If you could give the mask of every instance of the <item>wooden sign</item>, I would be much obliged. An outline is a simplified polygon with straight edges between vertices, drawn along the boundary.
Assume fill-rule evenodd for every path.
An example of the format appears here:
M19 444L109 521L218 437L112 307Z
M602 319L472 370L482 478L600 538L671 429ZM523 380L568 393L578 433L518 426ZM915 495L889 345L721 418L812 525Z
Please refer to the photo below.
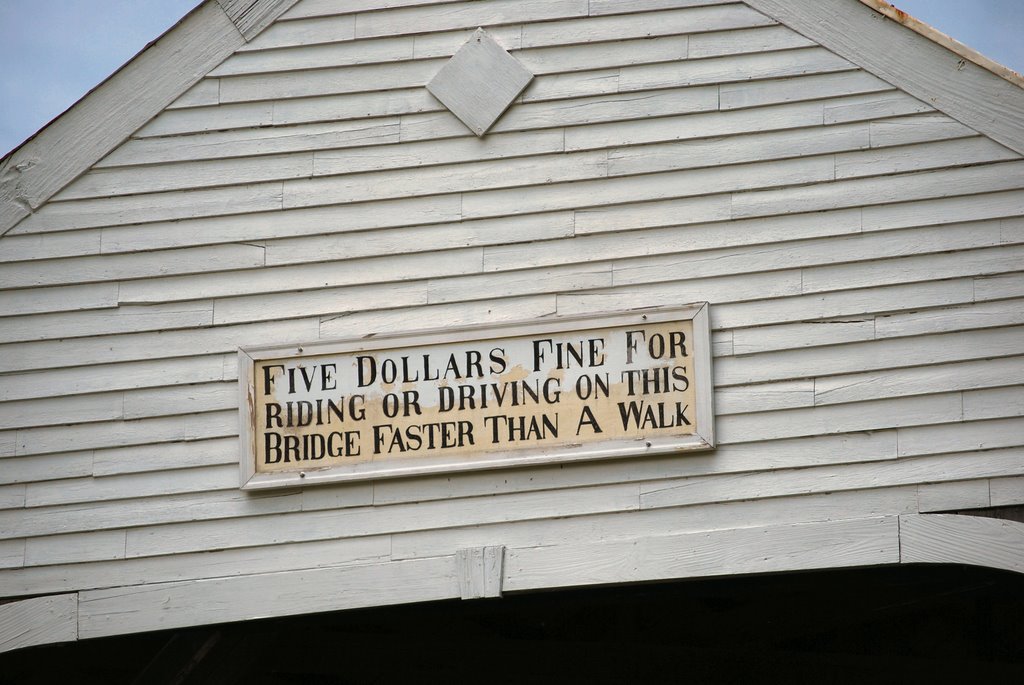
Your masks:
M714 444L707 304L680 308L582 318L560 318L530 324L424 332L418 334L240 351L242 487L255 488L554 463L712 448Z

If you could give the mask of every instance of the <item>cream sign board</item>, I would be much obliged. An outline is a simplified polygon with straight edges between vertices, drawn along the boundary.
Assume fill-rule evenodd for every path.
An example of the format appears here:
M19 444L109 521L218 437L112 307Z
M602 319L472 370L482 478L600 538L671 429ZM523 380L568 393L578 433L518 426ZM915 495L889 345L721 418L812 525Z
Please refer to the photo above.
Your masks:
M240 351L242 484L246 489L624 457L713 447L710 346L706 304L681 308L538 322L498 327L423 332L418 334Z

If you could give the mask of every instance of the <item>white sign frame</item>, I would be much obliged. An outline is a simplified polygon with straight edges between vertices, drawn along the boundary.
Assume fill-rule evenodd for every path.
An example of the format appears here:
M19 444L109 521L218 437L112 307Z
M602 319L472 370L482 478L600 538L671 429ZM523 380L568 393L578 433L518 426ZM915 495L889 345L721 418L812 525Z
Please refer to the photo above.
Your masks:
M707 302L678 307L634 310L626 312L551 318L538 321L429 330L391 335L357 337L295 345L239 349L240 476L242 489L249 490L441 474L643 456L713 449L715 445L710 331ZM296 472L260 473L256 470L256 432L253 427L253 415L256 404L254 368L259 361L342 353L374 352L399 348L500 339L636 325L647 325L692 320L693 371L691 380L695 393L695 432L690 435L649 437L641 439L622 439L551 448L524 448L479 454L405 459L393 461L365 462Z

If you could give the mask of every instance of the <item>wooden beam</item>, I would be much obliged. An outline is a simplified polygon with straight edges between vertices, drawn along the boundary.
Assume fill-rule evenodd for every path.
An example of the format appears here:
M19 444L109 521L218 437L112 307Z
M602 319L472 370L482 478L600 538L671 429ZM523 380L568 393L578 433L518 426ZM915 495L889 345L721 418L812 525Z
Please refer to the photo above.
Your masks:
M743 574L896 564L899 559L897 517L876 518L735 529L610 541L517 549L510 549L507 554L504 587L509 591Z
M745 0L748 5L795 30L886 81L981 133L1019 153L1024 154L1024 88L976 63L971 58L886 16L867 4L853 0Z
M78 640L78 593L40 597L0 605L0 653L29 646L72 641Z
M971 516L936 514L906 515L900 517L900 563L964 564L1024 573L1024 523L998 519Z
M234 23L247 42L251 40L297 2L297 0L216 0L224 11Z

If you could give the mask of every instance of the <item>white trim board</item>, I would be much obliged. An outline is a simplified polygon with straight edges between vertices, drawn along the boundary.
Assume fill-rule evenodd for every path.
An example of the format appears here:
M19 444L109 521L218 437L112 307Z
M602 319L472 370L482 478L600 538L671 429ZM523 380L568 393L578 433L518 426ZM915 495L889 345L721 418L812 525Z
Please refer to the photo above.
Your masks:
M60 190L101 159L294 4L297 0L207 0L56 119L0 161L0 237L47 201Z
M810 39L968 126L1019 153L1024 154L1024 89L939 42L891 19L865 0L745 0L747 5L786 25Z
M18 638L0 642L0 651L36 644L305 613L464 597L495 596L508 592L718 576L905 564L965 564L1024 573L1024 523L960 515L914 514L767 526L534 547L508 548L498 560L499 545L481 548L493 552L489 572L474 580L482 589L466 591L473 578L461 577L457 557L468 553L454 549L451 555L419 560L392 561L348 567L304 569L295 571L121 587L18 601L0 607L0 627Z

